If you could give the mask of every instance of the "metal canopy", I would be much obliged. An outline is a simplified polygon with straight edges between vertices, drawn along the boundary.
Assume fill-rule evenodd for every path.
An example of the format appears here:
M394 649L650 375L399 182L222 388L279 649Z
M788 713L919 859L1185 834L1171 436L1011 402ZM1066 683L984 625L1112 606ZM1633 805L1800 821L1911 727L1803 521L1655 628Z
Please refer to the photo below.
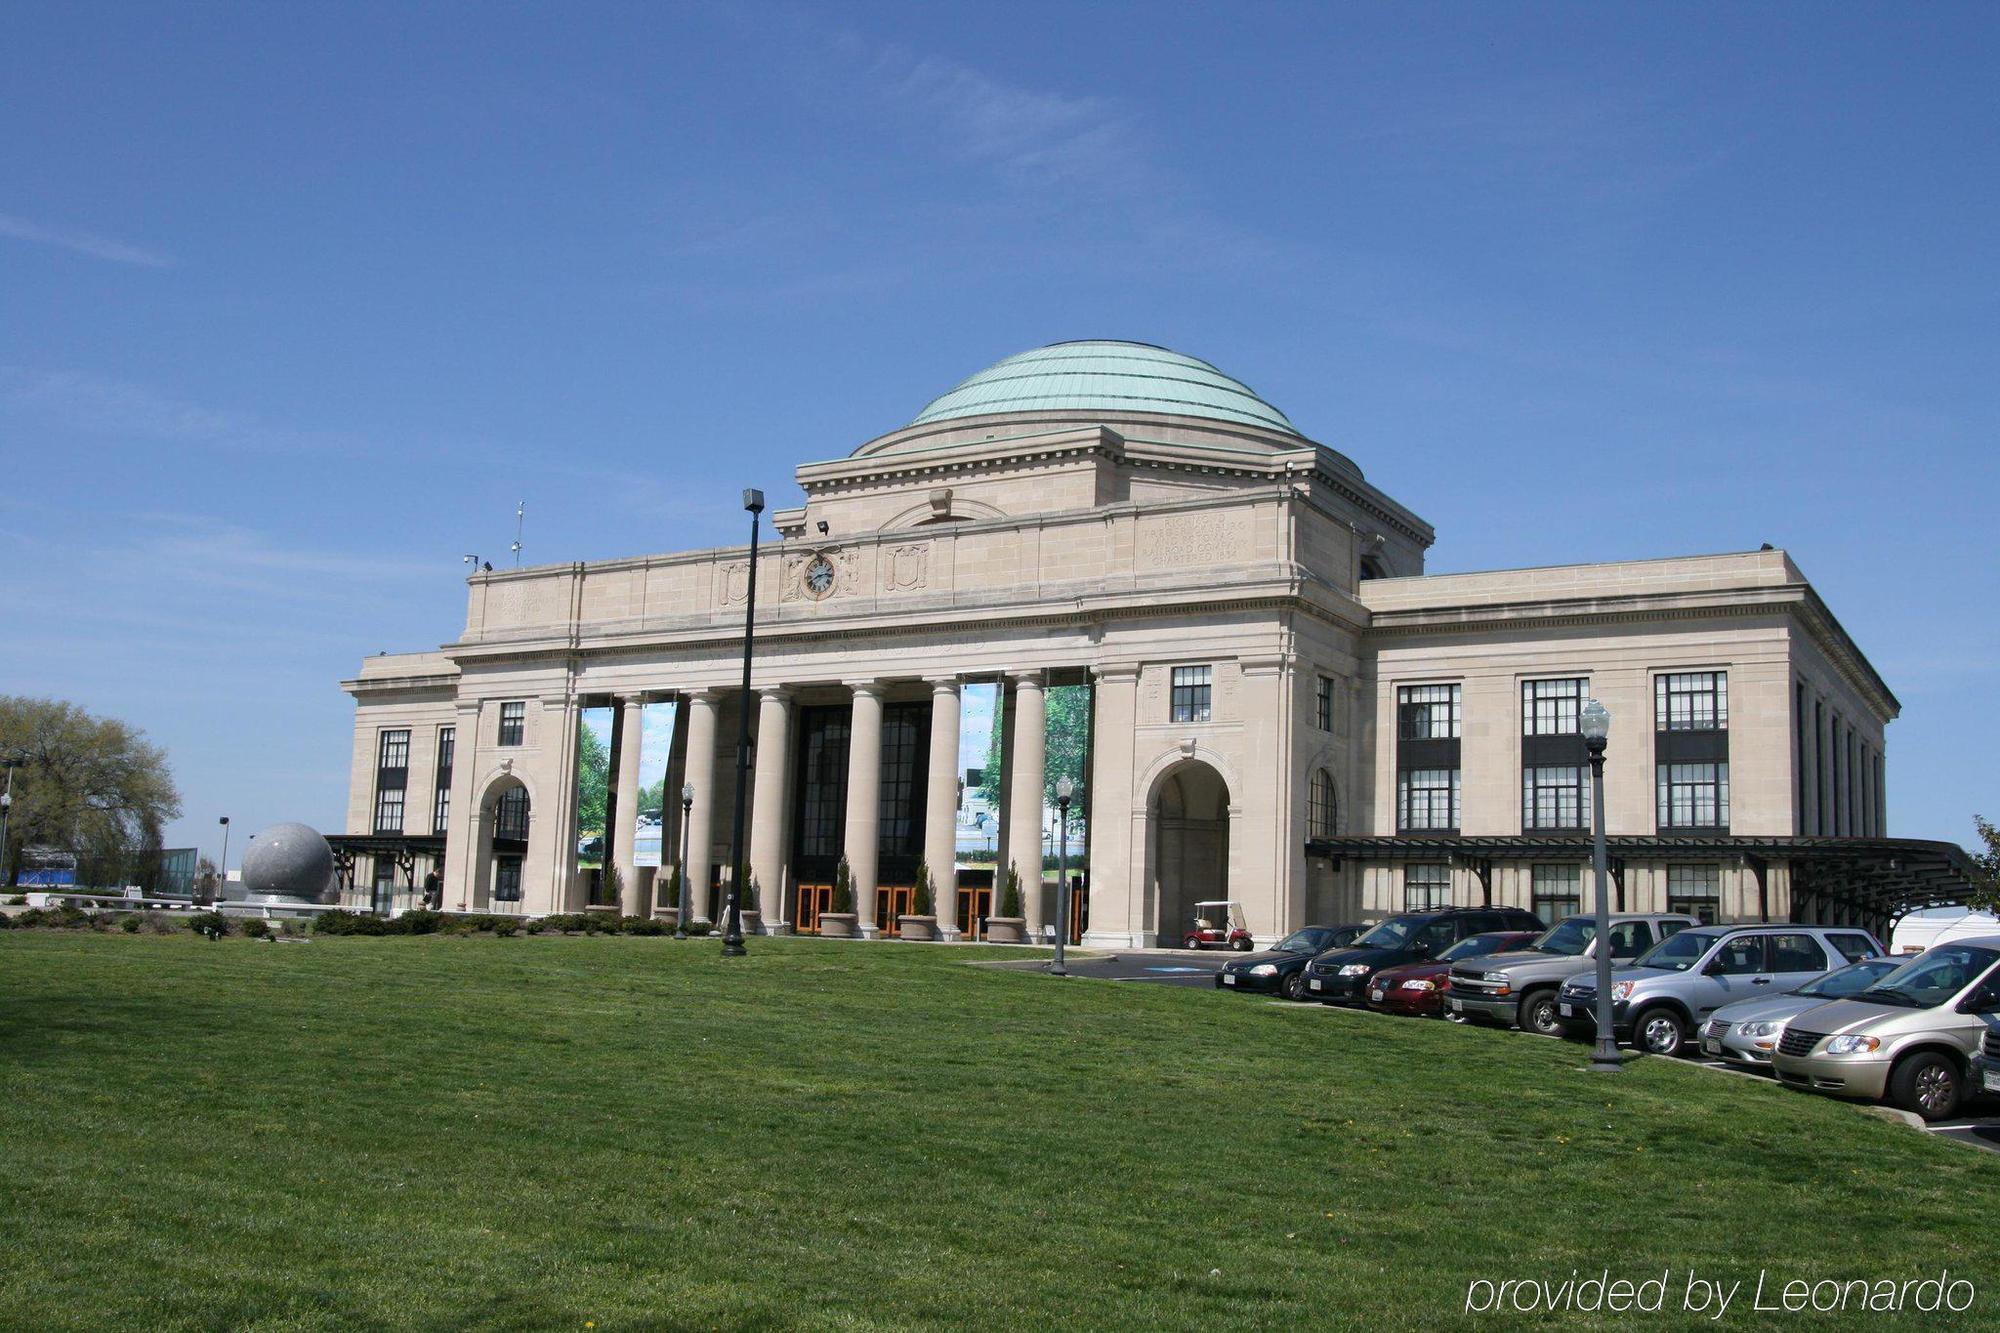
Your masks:
M1769 863L1783 863L1791 871L1793 915L1800 919L1815 919L1831 909L1886 925L1916 909L1963 904L1982 882L1977 868L1964 848L1949 842L1910 839L1736 835L1691 833L1680 835L1621 835L1606 837L1607 852L1615 862L1736 860L1757 872L1760 886ZM1307 840L1307 855L1366 861L1452 860L1475 867L1498 860L1588 859L1592 853L1590 836L1578 833L1506 836L1422 835L1360 836Z

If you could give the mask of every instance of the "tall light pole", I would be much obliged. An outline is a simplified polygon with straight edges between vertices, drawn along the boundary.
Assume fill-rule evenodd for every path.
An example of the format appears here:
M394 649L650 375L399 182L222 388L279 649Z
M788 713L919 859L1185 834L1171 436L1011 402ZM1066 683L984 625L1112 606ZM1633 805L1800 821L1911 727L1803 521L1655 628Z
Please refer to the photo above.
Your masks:
M218 867L218 877L217 894L227 897L221 885L226 884L227 851L228 852L230 818L227 815L220 817L219 821L223 834L221 861Z
M686 927L690 903L687 860L688 854L689 824L694 794L693 784L684 784L681 793L681 801L683 812L680 853L677 877L679 881L679 898L675 938L684 940L688 937Z
M1613 1030L1611 931L1605 826L1604 767L1610 719L1609 711L1594 697L1583 704L1579 720L1591 771L1592 821L1592 851L1595 880L1596 960L1596 1043L1590 1066L1596 1072L1619 1073L1621 1062Z
M1058 867L1059 873L1056 912L1056 937L1050 973L1060 976L1066 975L1065 952L1068 929L1069 886L1067 876L1067 817L1075 786L1066 774L1057 781L1056 788L1059 822L1058 845Z
M744 834L749 766L751 687L759 523L758 519L764 507L764 494L758 489L743 490L743 507L753 515L746 590L746 607L736 766L736 779L731 854L731 870L722 953L726 957L746 954L741 927L741 898L744 879Z
M0 885L8 885L8 826L13 798L11 792L14 770L26 762L17 755L0 756L0 766L4 766L7 774L4 792L0 792Z

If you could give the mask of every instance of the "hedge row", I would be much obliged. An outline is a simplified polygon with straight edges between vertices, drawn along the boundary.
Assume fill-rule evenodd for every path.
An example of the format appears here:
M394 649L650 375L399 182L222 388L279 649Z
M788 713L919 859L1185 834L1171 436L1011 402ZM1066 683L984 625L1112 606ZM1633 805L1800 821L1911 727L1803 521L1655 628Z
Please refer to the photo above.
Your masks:
M489 933L503 938L519 934L620 934L650 936L670 934L674 929L659 918L591 913L557 914L534 918L491 914L448 915L419 908L390 918L335 909L318 914L313 926L317 934L379 936L445 934L468 935ZM707 934L711 928L708 923L691 923L689 934Z

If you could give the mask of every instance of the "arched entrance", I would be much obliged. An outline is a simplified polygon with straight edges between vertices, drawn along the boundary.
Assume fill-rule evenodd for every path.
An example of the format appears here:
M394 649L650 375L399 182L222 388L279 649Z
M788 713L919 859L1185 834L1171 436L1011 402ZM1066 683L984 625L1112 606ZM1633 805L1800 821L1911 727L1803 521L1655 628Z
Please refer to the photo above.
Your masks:
M497 778L485 791L480 807L481 816L475 866L474 891L475 910L521 911L524 897L524 866L527 854L532 800L526 786L511 774Z
M1160 945L1176 946L1193 921L1196 901L1232 898L1229 883L1229 790L1220 773L1205 762L1191 759L1169 768L1155 783L1148 801L1148 925Z

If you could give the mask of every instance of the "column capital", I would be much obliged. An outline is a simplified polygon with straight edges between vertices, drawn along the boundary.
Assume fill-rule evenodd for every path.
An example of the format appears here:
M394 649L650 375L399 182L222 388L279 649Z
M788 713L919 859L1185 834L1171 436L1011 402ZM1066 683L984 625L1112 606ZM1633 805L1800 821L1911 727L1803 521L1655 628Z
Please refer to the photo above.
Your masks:
M736 692L732 689L723 687L702 687L689 689L683 692L690 703L701 703L711 705L719 704L727 695Z
M963 685L961 678L955 675L925 677L926 682L930 685L933 694L956 693L960 691Z
M857 696L864 695L880 699L887 691L887 682L870 678L870 680L846 681L842 684Z
M1046 688L1046 670L1038 668L1022 670L1010 670L1006 674L1015 684L1017 688L1024 686L1031 686L1038 689Z
M782 704L790 703L795 696L792 687L784 685L771 685L767 686L756 687L754 691L762 700Z

